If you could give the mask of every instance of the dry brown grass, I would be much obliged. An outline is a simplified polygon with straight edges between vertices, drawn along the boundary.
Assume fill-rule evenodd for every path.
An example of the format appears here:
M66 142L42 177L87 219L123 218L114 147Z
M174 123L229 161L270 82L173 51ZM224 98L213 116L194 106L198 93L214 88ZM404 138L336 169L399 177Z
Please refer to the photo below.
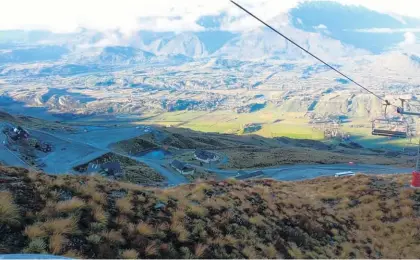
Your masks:
M91 234L93 235L89 235L87 238L87 241L95 245L96 245L100 244L103 239L100 235L95 234Z
M145 254L150 257L150 256L154 256L157 255L158 251L158 246L156 245L156 241L155 243L154 241L147 245L147 247L145 249Z
M128 249L124 250L121 254L121 258L126 259L137 259L139 255L137 251L133 249Z
M101 206L95 206L93 209L93 216L95 220L96 221L103 224L107 224L108 220L109 214L104 211Z
M58 219L53 219L49 220L44 223L43 223L42 227L47 233L52 235L55 234L73 234L78 230L77 223L77 219L73 217L68 217L70 218Z
M30 226L27 226L25 229L25 234L31 239L32 239L36 238L41 237L41 238L47 236L47 234L42 228L41 223L37 223Z
M170 228L171 231L177 234L177 237L180 242L184 242L188 241L189 237L189 233L188 231L182 223L174 223L176 224L172 224Z
M264 224L264 222L263 222L265 218L262 216L258 214L259 215L254 216L250 218L249 217L249 222L255 225L259 226L263 226Z
M122 198L121 198L116 201L116 205L118 209L119 209L121 213L130 214L132 213L133 204L132 206L130 199L126 197Z
M138 153L152 149L157 149L159 146L156 144L154 142L153 134L147 134L127 140L122 141L117 143L112 147L116 149L116 151L129 153L130 154L138 154Z
M117 179L120 181L127 181L133 183L147 185L158 183L164 181L164 177L154 170L145 164L132 159L128 157L126 157L110 152L91 161L87 163L74 167L74 170L81 172L85 172L87 169L89 163L102 164L108 162L119 162L125 174ZM86 189L83 186L82 189ZM89 194L93 194L93 190L92 192Z
M249 259L256 259L258 258L257 253L254 248L250 247L244 247L246 248L242 249L242 253Z
M205 217L208 213L208 212L207 208L197 205L191 205L187 208L187 212L190 214L200 217Z
M123 244L125 241L121 233L121 231L113 230L106 232L103 233L103 237L109 241L115 244Z
M0 240L0 250L8 249L12 252L31 252L68 255L91 258L131 258L135 257L144 258L238 258L416 258L420 253L418 230L420 223L419 217L420 192L406 186L410 179L410 175L386 176L372 176L358 175L347 178L322 178L299 182L279 182L267 180L209 182L202 184L190 184L162 191L138 186L121 187L125 184L87 177L71 176L60 177L63 189L76 196L70 204L57 202L58 195L55 178L44 174L33 175L33 180L16 170L11 175L29 182L22 185L2 184L9 192L7 199L19 204L18 216L22 226L0 225L5 237L13 237L14 240ZM93 191L103 193L107 203L93 197ZM154 207L158 201L165 201L165 207L158 209ZM74 207L74 201L83 200L84 204Z
M92 194L92 200L101 205L107 205L107 195L104 193L100 192L96 192Z
M184 218L186 216L185 211L183 208L178 208L173 214L173 219L176 220L180 220Z
M275 245L269 244L271 245L264 246L263 249L264 252L267 257L268 258L273 259L277 258L277 249L273 246Z
M64 212L67 213L82 209L85 205L85 202L82 200L76 197L73 197L71 200L63 201L57 203L56 206L56 210L60 212Z
M156 232L154 228L150 225L146 223L142 222L143 223L139 223L136 228L138 233L145 236L150 237L154 236Z
M20 214L17 206L13 201L13 197L11 193L7 191L0 191L0 223L3 224L14 225L19 224L20 216Z
M198 244L195 246L195 250L194 253L196 258L201 258L204 254L208 247L207 245L202 244Z
M69 258L81 259L85 258L79 251L75 250L70 250L66 252L62 255Z
M32 240L31 240L29 244L23 251L23 252L28 253L45 253L46 247L47 249L47 244L46 244L44 239L40 238L36 238Z
M68 241L63 235L59 234L53 234L49 239L49 247L50 251L54 254L60 254L62 251L63 247Z

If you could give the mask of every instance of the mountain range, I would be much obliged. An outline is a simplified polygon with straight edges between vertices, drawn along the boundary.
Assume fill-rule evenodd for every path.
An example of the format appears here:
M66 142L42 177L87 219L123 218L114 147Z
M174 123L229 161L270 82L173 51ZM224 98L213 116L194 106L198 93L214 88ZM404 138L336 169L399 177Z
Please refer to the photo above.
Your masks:
M82 29L76 33L56 33L45 31L0 31L0 64L15 63L24 63L63 60L67 62L86 63L136 64L163 60L156 57L174 58L180 55L195 59L214 57L220 57L244 60L266 59L299 60L307 58L303 52L265 27L241 31L228 31L223 24L233 19L225 13L213 16L204 16L195 22L205 30L197 32L154 32L153 28L139 31L127 37L117 31L103 32ZM420 26L420 19L384 14L359 6L351 6L325 1L304 2L285 13L281 13L269 21L271 25L309 50L322 57L331 60L337 57L352 57L371 54L379 55L391 51L402 51L416 53L419 49L415 41L406 42L407 32L415 38L418 34L415 29L410 33L410 29ZM378 33L382 30L389 33Z
M11 112L30 112L26 107L47 108L49 112L68 114L139 114L183 110L214 111L218 110L249 111L252 107L267 103L284 112L312 112L322 115L342 115L358 118L375 118L381 114L382 105L374 96L364 97L366 93L264 26L233 30L232 24L246 24L243 19L252 19L246 14L235 16L223 12L215 15L203 16L194 22L203 30L178 32L170 31L139 30L128 36L118 31L96 31L84 28L72 33L57 33L46 31L0 31L0 106ZM382 13L359 6L344 5L327 1L306 1L284 13L280 12L267 22L293 40L379 95L384 96L389 95L394 102L399 102L397 96L406 94L415 100L420 82L418 75L420 64L420 46L417 42L419 19ZM34 116L39 116L40 110L33 110ZM10 104L11 99L15 102L15 111Z

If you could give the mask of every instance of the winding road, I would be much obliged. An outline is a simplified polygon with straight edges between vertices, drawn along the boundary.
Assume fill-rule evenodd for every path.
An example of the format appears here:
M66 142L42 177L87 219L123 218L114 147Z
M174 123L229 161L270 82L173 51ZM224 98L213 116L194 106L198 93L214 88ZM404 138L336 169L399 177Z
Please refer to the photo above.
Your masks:
M323 165L287 165L276 167L247 170L247 172L253 172L259 170L263 171L264 175L262 177L285 181L294 181L307 179L311 179L324 176L333 176L339 172L350 171L368 174L394 174L409 173L413 170L409 168L400 168L388 166L376 165L368 165L360 164L356 165L348 164L327 164ZM216 173L226 177L237 177L237 170L228 170L206 169L208 171Z
M188 179L184 176L178 173L175 173L169 170L162 166L160 161L153 160L142 157L131 156L126 154L115 151L101 145L96 144L89 142L79 140L75 140L72 138L68 138L44 131L40 130L31 130L31 132L37 134L41 133L58 139L68 143L77 144L81 146L89 147L91 149L96 149L97 151L93 154L94 156L89 155L89 158L85 158L82 160L73 161L71 164L66 165L67 168L69 168L67 172L71 172L73 167L81 164L86 163L104 154L111 152L118 155L132 159L147 165L166 178L168 184L174 186L189 183ZM66 153L66 151L61 151L61 153ZM140 135L140 131L138 131L138 135Z
M317 178L323 176L333 176L338 172L348 171L359 172L367 174L389 174L410 173L413 169L405 168L398 168L390 166L374 165L333 164L329 165L286 165L274 167L246 170L247 173L260 170L264 173L261 177L285 181L294 181ZM188 179L184 176L180 174L170 170L163 166L162 160L133 156L117 152L101 145L91 143L84 140L76 140L72 138L65 137L44 131L31 129L30 131L35 135L40 134L47 135L51 137L56 138L68 144L77 145L78 149L85 147L85 150L95 151L85 157L75 160L71 160L67 163L61 165L64 172L72 172L73 167L89 161L103 154L110 152L144 163L159 173L166 178L168 185L175 186L188 183ZM193 167L215 173L222 178L238 177L238 170L231 170L213 169L197 166ZM21 161L17 160L17 156L4 149L0 149L0 155L5 155L6 153L10 156L8 165L19 166L23 166ZM69 149L67 150L58 152L60 157L66 157L66 154L75 152ZM47 166L44 170L49 173L54 173ZM50 154L47 158L52 159L57 155ZM137 132L140 136L141 131Z

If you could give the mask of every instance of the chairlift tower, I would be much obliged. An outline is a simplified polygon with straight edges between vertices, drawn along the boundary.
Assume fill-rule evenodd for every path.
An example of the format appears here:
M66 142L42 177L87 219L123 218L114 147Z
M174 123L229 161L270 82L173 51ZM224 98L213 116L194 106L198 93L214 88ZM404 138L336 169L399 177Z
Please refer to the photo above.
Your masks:
M420 140L419 140L417 156L417 160L416 167L415 171L413 171L412 176L411 187L416 188L420 188ZM420 112L417 112L405 111L404 106L405 101L408 101L405 99L400 98L401 102L401 107L399 107L397 108L397 112L402 115L419 116L420 116Z

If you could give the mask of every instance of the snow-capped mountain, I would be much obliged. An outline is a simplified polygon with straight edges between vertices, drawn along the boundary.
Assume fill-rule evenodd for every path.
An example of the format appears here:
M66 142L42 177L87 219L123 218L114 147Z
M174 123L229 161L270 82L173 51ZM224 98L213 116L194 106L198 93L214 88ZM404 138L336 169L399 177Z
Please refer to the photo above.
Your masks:
M306 54L264 26L255 29L236 31L227 29L242 21L246 15L234 18L223 12L217 15L202 17L195 22L204 29L200 31L170 32L156 32L152 29L139 31L128 37L119 31L100 32L83 29L74 33L61 34L43 31L4 31L0 40L0 64L64 60L78 63L89 62L109 64L131 64L148 63L157 56L159 61L168 61L173 57L183 57L195 59L220 57L244 60L266 59L297 60L308 58ZM417 42L417 30L409 30L420 26L420 19L384 14L359 6L342 5L335 2L321 1L311 2L306 1L285 13L281 13L268 21L272 26L298 43L306 49L327 60L342 57L355 57L370 54L380 55L389 52L396 51L416 54L420 52L420 48Z

